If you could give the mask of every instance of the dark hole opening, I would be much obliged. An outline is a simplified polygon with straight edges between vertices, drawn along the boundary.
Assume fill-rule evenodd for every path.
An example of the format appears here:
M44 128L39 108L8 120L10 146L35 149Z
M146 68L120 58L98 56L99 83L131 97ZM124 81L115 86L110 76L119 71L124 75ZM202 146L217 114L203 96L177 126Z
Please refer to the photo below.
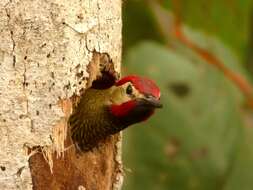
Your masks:
M110 72L102 71L101 72L102 76L92 82L92 86L91 87L95 89L105 89L109 88L114 85L115 81L116 81L116 77L112 74Z
M6 169L6 167L4 166L0 166L0 169L3 171L7 170Z
M112 60L109 55L110 54L104 53L100 53L94 52L94 55L93 62L89 64L95 64L99 69L99 72L94 80L92 81L91 88L98 89L105 89L109 88L114 85L116 81L119 77L118 73L115 71L114 64ZM88 66L88 72L93 72L91 68L93 67L91 66L92 65Z

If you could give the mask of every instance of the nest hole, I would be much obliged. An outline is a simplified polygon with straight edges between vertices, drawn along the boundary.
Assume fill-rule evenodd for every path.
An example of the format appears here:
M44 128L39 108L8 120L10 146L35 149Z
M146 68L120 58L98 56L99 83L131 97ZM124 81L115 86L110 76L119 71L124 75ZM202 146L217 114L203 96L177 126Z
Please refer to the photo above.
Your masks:
M87 70L89 74L88 84L88 88L90 87L96 89L105 89L109 88L115 84L116 80L118 80L119 76L119 74L115 71L114 64L108 53L103 53L93 52L93 56L92 60L89 64Z

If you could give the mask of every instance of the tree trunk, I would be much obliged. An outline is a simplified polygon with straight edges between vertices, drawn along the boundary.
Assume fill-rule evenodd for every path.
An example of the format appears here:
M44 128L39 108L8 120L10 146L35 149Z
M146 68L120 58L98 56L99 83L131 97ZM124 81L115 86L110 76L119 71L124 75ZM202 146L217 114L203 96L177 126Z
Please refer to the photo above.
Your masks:
M0 110L0 190L22 189L61 190L65 189L70 190L101 190L120 189L122 181L122 172L120 154L120 136L116 135L108 139L103 146L86 153L78 155L67 134L67 120L78 97L101 73L97 66L101 64L113 63L115 71L119 73L121 58L121 0L115 0L19 0L0 0Z

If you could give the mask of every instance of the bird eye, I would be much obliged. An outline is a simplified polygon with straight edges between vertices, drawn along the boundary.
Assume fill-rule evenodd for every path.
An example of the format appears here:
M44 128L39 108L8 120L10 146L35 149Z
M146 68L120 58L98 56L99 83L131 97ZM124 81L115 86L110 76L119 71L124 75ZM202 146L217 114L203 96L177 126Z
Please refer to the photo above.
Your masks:
M132 86L130 85L128 85L126 89L126 93L129 95L131 95L133 91Z

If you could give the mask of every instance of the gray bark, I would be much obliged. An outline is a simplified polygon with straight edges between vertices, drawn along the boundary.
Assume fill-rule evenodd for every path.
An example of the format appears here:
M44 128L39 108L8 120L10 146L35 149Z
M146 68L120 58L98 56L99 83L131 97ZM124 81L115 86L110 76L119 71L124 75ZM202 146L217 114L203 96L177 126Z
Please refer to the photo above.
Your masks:
M102 148L78 157L68 141L67 132L67 121L72 109L73 99L74 94L79 95L87 86L90 75L96 75L96 73L87 73L87 67L92 61L95 51L97 56L107 53L113 61L116 72L120 72L121 52L121 0L115 0L4 0L0 0L0 7L0 143L0 190L23 189L97 189L101 190L112 189L120 189L122 181L120 150L120 136L116 135L108 140Z

